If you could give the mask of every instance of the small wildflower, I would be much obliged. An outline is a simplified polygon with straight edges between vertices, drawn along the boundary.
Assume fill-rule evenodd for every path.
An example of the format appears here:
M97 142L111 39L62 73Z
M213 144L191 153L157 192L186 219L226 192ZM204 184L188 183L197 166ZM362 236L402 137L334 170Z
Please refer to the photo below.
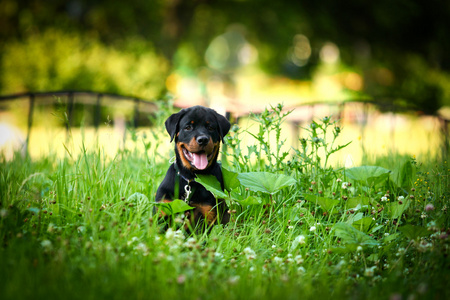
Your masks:
M146 256L148 255L149 251L148 252L148 247L143 243L139 243L135 248L134 246L134 250L142 252L143 255Z
M361 252L363 250L362 246L358 246L356 250L358 251L356 252Z
M256 258L256 254L250 247L246 247L243 251L243 252L248 260L252 260Z
M44 249L45 250L47 251L52 250L53 247L51 241L49 240L43 240L41 243L41 245Z
M433 204L430 203L425 206L425 211L431 211L435 209Z
M302 274L306 273L306 271L304 267L301 266L297 268L297 272L302 275Z
M189 238L188 238L184 244L184 246L187 248L191 248L189 249L195 248L196 244L196 242L195 238L191 237Z
M342 189L347 189L349 184L348 182L343 182L342 185Z
M421 217L423 219L427 218L427 214L424 212L422 212Z
M288 263L288 264L293 262L294 261L292 257L292 254L288 254L286 259L285 262Z
M303 257L301 256L303 255L298 255L293 259L295 260L297 264L302 264L304 261Z
M337 177L336 182L340 183L341 181L342 183L342 179L338 178Z
M404 196L399 196L398 199L398 201L403 201L404 200Z
M312 232L316 230L316 226L311 226L309 230Z
M300 235L295 238L295 239L298 243L299 244L305 244L306 240L306 239L304 235Z
M175 231L170 228L166 231L165 237L167 238L165 239L183 239L184 237L184 236L181 230L179 230Z
M283 265L283 259L277 256L276 255L273 259L274 263L276 263L278 265Z
M388 201L388 198L386 196L382 196L384 197L381 197L381 201L384 202Z
M374 267L366 268L364 272L364 276L369 277L373 277L374 275L374 271L376 268L376 266L372 266Z
M179 284L183 284L186 280L186 276L184 275L179 275L177 278L177 283Z
M234 276L233 276L228 279L228 283L232 285L233 285L237 284L238 280L239 282L240 276L238 275Z
M0 212L0 217L2 218L6 218L8 215L8 210L4 209L1 209Z

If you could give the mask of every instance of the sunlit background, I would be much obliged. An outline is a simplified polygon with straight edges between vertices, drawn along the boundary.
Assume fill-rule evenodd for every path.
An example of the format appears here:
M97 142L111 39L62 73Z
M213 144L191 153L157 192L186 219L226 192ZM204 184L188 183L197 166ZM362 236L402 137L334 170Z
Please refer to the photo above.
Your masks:
M343 6L331 0L313 1L271 1L267 0L215 1L165 0L155 1L88 1L0 0L0 147L6 158L11 158L15 150L36 157L48 155L76 155L87 149L96 149L98 144L112 158L119 149L127 148L162 153L170 148L162 125L152 122L162 106L188 107L197 104L212 107L252 133L257 131L256 124L248 117L250 112L256 113L282 102L287 112L293 110L284 124L283 131L287 147L296 146L312 120L330 116L341 121L343 132L338 143L353 142L335 158L337 163L348 165L359 164L363 156L395 153L431 157L448 155L448 134L450 114L450 43L448 36L450 12L445 2L429 4L417 1L380 1L363 3L357 0L349 0ZM253 143L250 137L242 143Z

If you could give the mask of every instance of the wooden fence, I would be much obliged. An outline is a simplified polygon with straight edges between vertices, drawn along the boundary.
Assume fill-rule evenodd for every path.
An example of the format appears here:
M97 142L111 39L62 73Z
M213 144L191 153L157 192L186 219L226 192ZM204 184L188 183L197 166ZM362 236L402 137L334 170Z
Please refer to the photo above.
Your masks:
M45 105L54 104L58 101L65 104L66 108L65 115L67 116L66 125L67 132L72 125L74 108L75 104L79 104L90 105L94 107L93 126L97 129L101 123L101 117L100 112L102 106L113 104L116 101L126 101L135 106L132 118L128 123L135 127L139 126L139 115L155 113L159 107L153 102L144 99L108 93L100 93L89 91L57 91L55 92L22 93L12 95L0 96L0 103L10 101L28 99L27 128L26 138L24 147L27 154L33 120L34 110L36 105ZM390 103L378 101L356 100L347 100L345 101L327 101L304 103L294 107L288 107L285 109L291 109L296 108L295 113L291 114L288 121L292 123L294 130L294 134L299 135L298 129L300 124L309 122L315 117L317 117L317 112L330 111L338 118L350 118L344 115L347 110L348 106L356 106L357 115L351 116L354 122L358 123L363 127L367 125L369 107L375 107L380 111L388 111L394 114L401 113L412 113L416 115L421 114L410 107L394 105ZM440 126L440 133L442 137L442 156L447 157L449 153L449 119L439 115L433 116L438 118ZM242 111L227 111L227 117L236 121L238 116L244 116L249 114L249 111Z

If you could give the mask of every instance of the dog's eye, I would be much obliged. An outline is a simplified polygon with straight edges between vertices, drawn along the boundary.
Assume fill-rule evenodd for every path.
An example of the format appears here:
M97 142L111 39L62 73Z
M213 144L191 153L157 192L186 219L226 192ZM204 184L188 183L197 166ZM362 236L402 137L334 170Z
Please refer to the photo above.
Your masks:
M186 125L184 129L188 131L192 130L193 128L193 126L189 124L187 125Z
M207 125L207 130L212 131L214 131L214 127L210 126L212 125Z

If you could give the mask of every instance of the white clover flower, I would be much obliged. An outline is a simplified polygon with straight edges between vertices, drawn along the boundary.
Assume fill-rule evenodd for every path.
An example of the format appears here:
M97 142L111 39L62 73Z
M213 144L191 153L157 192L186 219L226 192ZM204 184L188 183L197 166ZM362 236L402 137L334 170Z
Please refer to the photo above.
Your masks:
M425 206L425 211L431 211L435 209L434 205L430 203Z
M0 217L2 218L6 218L8 215L8 210L4 209L1 209L0 212Z
M404 200L404 196L399 196L398 199L399 201L403 201Z
M342 179L338 178L337 177L336 182L340 183L338 182L342 182Z
M304 261L303 257L301 256L303 255L298 255L293 259L295 260L297 264L302 264Z
M283 263L283 259L281 257L275 256L273 259L274 263L276 263L278 265L282 265Z
M291 224L290 226L288 226L289 231L290 230L294 228Z
M189 238L188 238L184 244L185 247L188 248L194 248L196 246L196 242L195 238L191 237Z
M384 233L384 236L389 236L389 233Z
M294 240L298 242L298 244L301 244L302 245L306 243L306 237L304 235L301 235L297 236Z
M50 240L44 240L41 242L41 246L46 250L51 250L53 248L52 244Z
M240 276L238 275L234 276L233 276L228 279L228 283L232 285L234 285L239 282Z
M246 247L243 251L244 254L248 260L252 260L256 258L256 254L250 247Z
M138 239L137 237L133 237L130 241L127 242L128 247L129 246L135 242L139 240Z
M387 197L386 196L382 196L384 197L381 197L381 201L384 202L388 201Z
M272 249L276 249L278 247L275 245L276 244L272 245Z
M348 182L343 182L342 185L342 189L347 189L348 187Z
M305 268L301 266L297 268L297 272L301 275L305 274L306 272Z
M139 243L135 248L134 246L134 250L142 252L144 256L147 256L148 254L148 247L143 243Z
M363 250L362 246L358 246L356 250L358 251L356 252L359 252Z
M175 233L172 228L170 228L166 231L165 236L167 239L172 239L175 235Z
M309 230L312 232L316 230L316 226L311 226Z
M374 272L376 268L376 266L372 266L374 267L366 268L364 272L364 276L368 277L372 277L374 276Z
M422 212L421 217L423 219L427 218L427 214L424 212Z
M170 240L174 239L175 240L180 240L184 239L184 236L181 230L174 231L174 230L170 228L166 231L165 235L166 239Z

